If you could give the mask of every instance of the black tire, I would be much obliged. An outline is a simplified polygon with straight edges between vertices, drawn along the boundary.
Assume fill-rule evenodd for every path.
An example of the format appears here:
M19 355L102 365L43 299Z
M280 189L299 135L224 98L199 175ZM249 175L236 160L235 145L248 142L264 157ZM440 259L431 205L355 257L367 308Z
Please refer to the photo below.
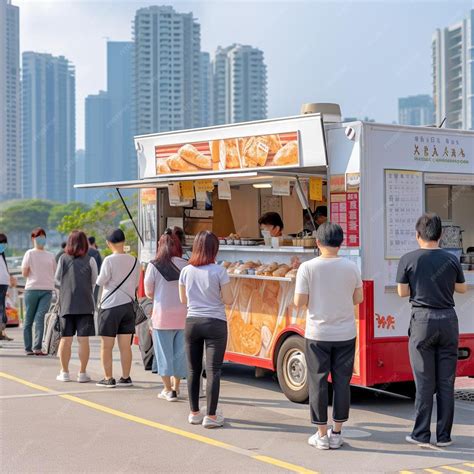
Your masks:
M306 403L309 397L308 386L308 376L305 355L305 345L304 338L298 335L294 335L289 337L284 341L279 350L277 356L277 373L279 384L283 392L289 400L298 403Z

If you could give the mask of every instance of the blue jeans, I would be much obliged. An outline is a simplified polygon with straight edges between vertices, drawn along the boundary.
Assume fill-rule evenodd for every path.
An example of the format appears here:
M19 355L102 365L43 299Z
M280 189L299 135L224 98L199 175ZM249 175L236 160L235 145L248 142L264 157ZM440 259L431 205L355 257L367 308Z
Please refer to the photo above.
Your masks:
M48 290L26 290L24 294L24 299L26 310L24 325L24 343L26 352L37 351L41 351L44 328L44 318L50 306L52 295L52 291ZM35 327L34 334L34 345L32 339L32 334L33 322Z
M178 378L183 378L187 376L185 349L184 330L163 330L153 329L153 345L158 368L158 374L161 376L174 376Z

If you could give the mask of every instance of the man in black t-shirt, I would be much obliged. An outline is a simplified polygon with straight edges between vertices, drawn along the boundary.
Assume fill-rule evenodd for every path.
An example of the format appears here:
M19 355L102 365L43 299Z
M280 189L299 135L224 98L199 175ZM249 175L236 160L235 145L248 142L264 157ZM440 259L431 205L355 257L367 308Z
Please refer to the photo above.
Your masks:
M442 228L441 219L436 214L425 214L418 219L416 226L416 237L420 248L405 255L400 259L397 275L398 293L401 297L409 297L412 307L412 314L409 330L409 353L416 386L415 413L415 425L410 436L405 437L408 442L422 445L430 442L430 426L434 392L437 397L437 446L443 447L451 444L451 432L454 414L454 385L456 373L459 330L453 295L454 292L465 293L467 289L461 265L456 257L438 246Z

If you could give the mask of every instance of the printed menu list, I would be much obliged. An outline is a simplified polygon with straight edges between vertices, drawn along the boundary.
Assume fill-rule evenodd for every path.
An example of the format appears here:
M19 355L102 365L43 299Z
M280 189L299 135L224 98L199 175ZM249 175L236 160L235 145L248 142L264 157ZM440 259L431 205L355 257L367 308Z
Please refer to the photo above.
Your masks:
M339 224L342 228L344 233L344 240L342 245L346 247L359 247L360 243L359 234L359 196L358 192L350 192L348 193L331 193L330 217L332 222Z
M416 222L423 212L423 178L421 172L398 170L385 170L385 204L386 222L385 237L386 241L385 250L385 258L392 259L400 258L404 254L417 248L415 233L415 228Z

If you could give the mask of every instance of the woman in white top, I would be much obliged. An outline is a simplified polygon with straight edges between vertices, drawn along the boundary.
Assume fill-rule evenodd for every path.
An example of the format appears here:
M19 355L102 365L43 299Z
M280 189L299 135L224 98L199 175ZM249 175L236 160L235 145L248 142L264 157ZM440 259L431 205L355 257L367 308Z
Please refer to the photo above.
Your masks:
M189 424L202 424L206 428L214 428L224 426L224 417L216 412L219 397L221 369L225 352L227 340L227 326L225 306L232 304L233 298L229 277L225 268L214 263L219 249L219 242L217 236L208 231L200 231L194 241L192 255L188 265L181 271L179 283L180 300L187 305L187 315L185 327L185 343L188 366L188 388L191 412L188 417ZM200 378L202 371L202 363L204 347L206 351L206 368L207 382L206 386L207 402L207 414L204 418L199 409Z
M31 237L34 247L26 252L22 264L22 274L26 279L24 298L26 310L24 325L24 343L26 355L46 355L41 350L44 328L44 317L49 308L52 296L52 292L55 286L54 279L56 268L56 262L53 254L45 250L46 240L46 232L41 228L37 228L31 232ZM32 335L33 323L35 327L34 334L34 342Z
M153 345L157 364L158 374L162 377L164 388L157 397L171 402L178 400L180 379L187 376L184 337L184 331L186 315L186 307L179 299L178 281L181 269L185 267L187 263L182 257L182 248L179 238L170 228L160 237L156 259L149 263L145 274L144 283L145 294L148 298L153 299L152 324L153 330Z
M6 335L5 330L8 320L6 312L6 299L7 291L9 286L16 286L16 279L9 273L5 255L5 251L7 247L7 236L0 232L0 340L12 341L10 340L14 340Z

